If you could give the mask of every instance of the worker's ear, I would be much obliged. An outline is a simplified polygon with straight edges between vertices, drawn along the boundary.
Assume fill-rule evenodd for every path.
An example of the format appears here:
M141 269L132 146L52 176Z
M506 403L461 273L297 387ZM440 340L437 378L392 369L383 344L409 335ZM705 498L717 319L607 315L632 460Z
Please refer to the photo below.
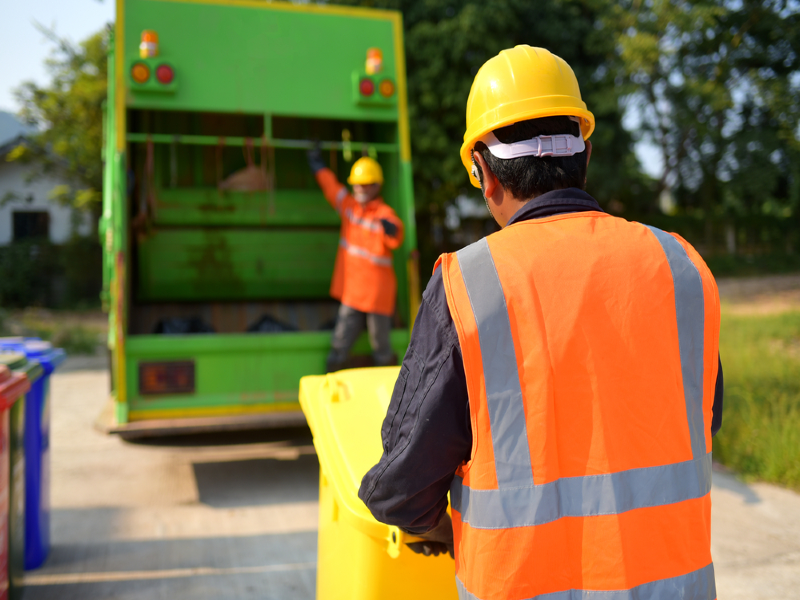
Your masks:
M482 172L482 188L485 198L491 198L500 186L499 181L483 157L479 152L473 152L473 159L476 163Z

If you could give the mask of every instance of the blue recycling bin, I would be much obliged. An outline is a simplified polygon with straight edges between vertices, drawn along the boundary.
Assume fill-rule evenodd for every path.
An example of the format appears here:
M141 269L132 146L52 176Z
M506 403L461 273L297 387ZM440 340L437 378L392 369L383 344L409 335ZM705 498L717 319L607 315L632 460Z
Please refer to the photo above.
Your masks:
M50 376L66 357L63 349L55 348L48 342L35 338L0 338L0 351L24 353L29 360L39 362L44 370L43 376L33 383L26 396L25 417L25 554L24 566L26 570L40 567L47 557L50 545L50 397L49 390Z

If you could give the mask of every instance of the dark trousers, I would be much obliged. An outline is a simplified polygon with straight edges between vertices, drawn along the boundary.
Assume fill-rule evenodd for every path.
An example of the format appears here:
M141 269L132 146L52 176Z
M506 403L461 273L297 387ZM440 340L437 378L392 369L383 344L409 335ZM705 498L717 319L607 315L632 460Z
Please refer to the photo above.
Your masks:
M395 358L390 344L391 316L369 313L364 313L341 303L338 313L332 339L332 347L327 359L327 372L335 371L344 367L347 360L350 349L366 325L373 354L373 359L376 366L386 366L394 364Z

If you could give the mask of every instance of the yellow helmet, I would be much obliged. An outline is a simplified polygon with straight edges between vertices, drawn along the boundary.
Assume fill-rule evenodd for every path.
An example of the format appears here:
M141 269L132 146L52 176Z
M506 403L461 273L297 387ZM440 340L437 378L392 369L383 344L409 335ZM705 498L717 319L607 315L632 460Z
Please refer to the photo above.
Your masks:
M582 100L578 83L573 71L564 60L545 49L520 45L510 49L501 51L499 55L488 60L479 70L473 82L467 103L466 116L467 127L460 153L463 164L470 174L470 180L475 187L480 187L479 181L473 176L471 151L478 140L491 131L521 121L552 116L570 116L578 118L583 138L588 139L595 128L595 119Z
M348 181L349 185L357 185L382 184L384 180L381 167L377 161L369 157L362 157L353 164Z

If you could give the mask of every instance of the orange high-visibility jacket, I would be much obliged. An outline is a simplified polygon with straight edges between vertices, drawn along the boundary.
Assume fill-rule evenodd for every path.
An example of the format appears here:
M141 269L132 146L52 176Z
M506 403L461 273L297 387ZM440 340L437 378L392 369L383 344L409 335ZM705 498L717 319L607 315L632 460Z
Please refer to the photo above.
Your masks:
M447 300L459 337L468 388L473 440L471 459L458 469L450 492L455 536L457 585L462 600L569 600L592 598L607 600L713 600L716 596L710 547L711 419L718 360L719 304L716 282L698 253L679 236L597 212L583 212L519 222L440 260Z
M316 172L316 178L326 198L340 216L342 221L339 245L330 291L331 296L346 305L362 312L389 315L394 315L397 285L392 258L392 251L400 246L403 240L404 229L403 224L394 211L379 197L363 205L352 197L330 169L324 168ZM381 222L384 218L398 227L396 236L385 235Z

